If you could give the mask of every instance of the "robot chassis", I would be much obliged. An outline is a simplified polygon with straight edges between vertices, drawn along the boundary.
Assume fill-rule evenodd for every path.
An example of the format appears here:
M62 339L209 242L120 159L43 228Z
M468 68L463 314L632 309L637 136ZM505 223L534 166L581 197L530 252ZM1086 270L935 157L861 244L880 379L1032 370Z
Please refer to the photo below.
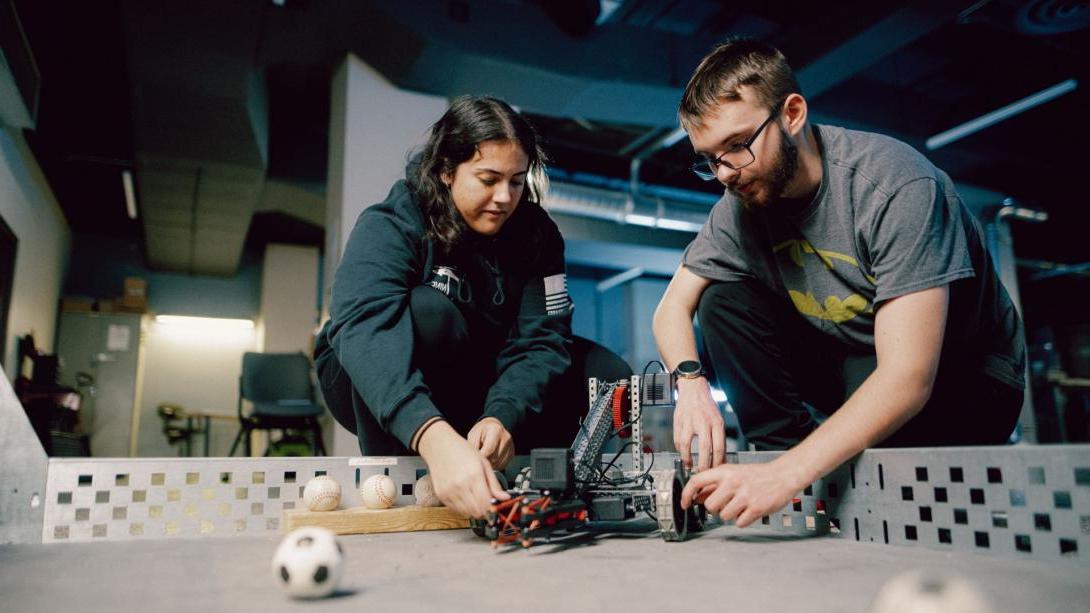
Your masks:
M693 504L687 511L680 506L681 493L690 475L677 459L671 468L653 469L654 455L646 468L641 431L641 411L648 406L673 406L674 379L668 372L632 376L629 380L608 382L590 378L589 383L589 410L571 447L532 449L530 464L517 475L508 501L492 501L486 520L475 520L470 524L477 535L490 539L493 547L509 544L532 545L535 540L548 540L553 536L586 528L594 522L628 520L645 513L656 520L662 538L666 541L684 541L689 533L702 530L706 514L702 506ZM627 441L608 463L603 461L602 448L614 436ZM632 469L623 470L616 466L617 460L630 448Z

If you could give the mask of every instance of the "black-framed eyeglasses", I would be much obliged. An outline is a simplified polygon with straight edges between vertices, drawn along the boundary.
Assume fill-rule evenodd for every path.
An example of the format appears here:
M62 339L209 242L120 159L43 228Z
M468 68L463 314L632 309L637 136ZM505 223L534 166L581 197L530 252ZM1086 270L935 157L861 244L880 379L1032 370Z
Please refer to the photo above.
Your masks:
M691 169L701 179L707 181L716 179L718 167L722 165L735 170L743 168L751 164L756 160L751 147L764 129L779 113L781 107L779 105L748 139L729 148L715 158L700 156L698 160L693 163Z

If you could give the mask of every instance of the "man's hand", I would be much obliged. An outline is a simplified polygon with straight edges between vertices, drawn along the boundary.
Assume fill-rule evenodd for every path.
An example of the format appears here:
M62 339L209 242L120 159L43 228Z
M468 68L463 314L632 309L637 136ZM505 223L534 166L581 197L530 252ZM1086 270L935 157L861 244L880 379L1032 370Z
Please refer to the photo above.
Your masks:
M466 437L470 445L476 448L490 463L493 469L500 470L504 469L514 454L513 438L496 417L486 417L477 422L469 432Z
M718 514L723 521L734 520L737 527L745 527L765 516L777 511L793 499L806 485L800 484L797 474L786 465L776 461L759 464L726 464L692 475L682 493L681 506L688 509L694 502L702 502L707 510Z
M677 379L678 395L673 418L674 444L681 457L684 466L692 469L691 444L694 435L699 438L698 466L701 471L723 463L725 455L725 438L724 421L714 400L711 395L710 386L705 378L699 377L694 379Z
M444 421L431 426L421 437L417 447L428 466L437 497L447 506L468 517L483 519L488 511L491 499L507 500L509 496L499 484L487 459L472 445Z

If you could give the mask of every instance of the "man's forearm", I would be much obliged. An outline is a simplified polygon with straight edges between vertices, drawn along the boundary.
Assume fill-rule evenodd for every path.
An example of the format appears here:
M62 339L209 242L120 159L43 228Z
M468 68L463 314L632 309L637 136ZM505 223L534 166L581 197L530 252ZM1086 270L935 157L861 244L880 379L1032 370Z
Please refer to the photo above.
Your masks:
M883 372L879 367L845 403L817 429L796 446L776 460L795 474L800 488L817 480L865 449L880 442L892 434L919 412L929 398L931 387L925 380L896 373Z
M665 362L668 370L673 369L680 362L686 360L694 360L698 357L692 321L692 313L679 306L663 304L656 310L653 321L653 334L660 354Z

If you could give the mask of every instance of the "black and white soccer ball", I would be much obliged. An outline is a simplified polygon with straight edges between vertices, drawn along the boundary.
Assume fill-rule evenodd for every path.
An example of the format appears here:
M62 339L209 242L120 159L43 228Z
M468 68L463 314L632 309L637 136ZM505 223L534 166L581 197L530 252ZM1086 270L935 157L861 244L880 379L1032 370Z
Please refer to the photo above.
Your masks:
M880 589L868 613L990 613L994 610L978 586L964 577L948 575L944 576L921 570L912 570L895 576L886 582Z
M342 574L344 557L343 551L333 532L327 529L318 527L305 527L294 530L283 539L277 549L272 561L272 569L276 581L293 598L320 598L328 595L336 589Z

